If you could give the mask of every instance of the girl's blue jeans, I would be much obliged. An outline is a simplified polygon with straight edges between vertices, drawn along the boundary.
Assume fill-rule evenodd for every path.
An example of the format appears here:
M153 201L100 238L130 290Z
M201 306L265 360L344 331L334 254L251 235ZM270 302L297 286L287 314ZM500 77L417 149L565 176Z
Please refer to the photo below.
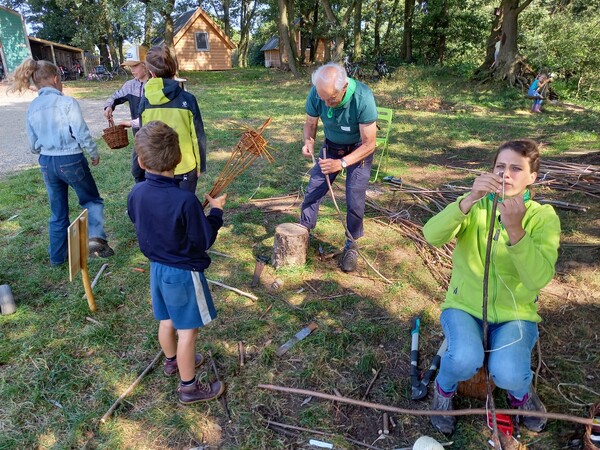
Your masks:
M538 337L537 323L518 320L495 324L489 323L488 327L490 351L488 361L488 369L496 386L507 391L516 399L521 399L528 393L533 374L531 368L531 352ZM455 392L459 382L469 380L482 367L484 359L482 321L459 309L447 309L442 312L440 319L441 325L448 342L448 348L442 357L437 382L443 391L449 393Z
M88 209L88 238L97 237L106 240L106 235L104 231L104 206L103 201L99 194L96 184L90 171L86 157L82 153L64 156L52 156L40 155L39 160L40 167L46 187L51 211L51 216L49 220L49 252L51 265L58 265L68 261L68 242L67 229L70 223L69 218L68 189L69 185L74 189L78 197L80 206Z

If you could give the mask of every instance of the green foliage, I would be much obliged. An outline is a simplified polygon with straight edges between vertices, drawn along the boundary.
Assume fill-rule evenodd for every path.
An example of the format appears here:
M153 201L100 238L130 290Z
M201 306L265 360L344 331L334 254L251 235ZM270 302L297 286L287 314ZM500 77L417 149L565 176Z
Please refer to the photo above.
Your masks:
M566 7L557 9L552 15L548 15L546 9L540 8L532 8L524 18L527 32L523 33L523 52L536 69L555 73L561 82L559 88L566 97L582 98L589 100L600 99L600 53L598 49L598 42L600 38L600 2L596 1L585 5L578 1Z

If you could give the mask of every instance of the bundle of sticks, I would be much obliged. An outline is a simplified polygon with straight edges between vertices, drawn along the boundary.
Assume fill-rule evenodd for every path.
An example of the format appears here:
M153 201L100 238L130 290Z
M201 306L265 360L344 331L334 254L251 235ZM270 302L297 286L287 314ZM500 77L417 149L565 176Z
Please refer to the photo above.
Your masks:
M219 196L229 185L238 176L258 158L265 158L271 163L275 160L268 150L273 148L268 146L267 142L262 135L263 130L270 124L271 120L270 116L257 130L244 125L242 128L243 132L238 143L234 148L228 161L222 170L209 194L213 198ZM203 207L207 206L208 202L206 199L203 203Z

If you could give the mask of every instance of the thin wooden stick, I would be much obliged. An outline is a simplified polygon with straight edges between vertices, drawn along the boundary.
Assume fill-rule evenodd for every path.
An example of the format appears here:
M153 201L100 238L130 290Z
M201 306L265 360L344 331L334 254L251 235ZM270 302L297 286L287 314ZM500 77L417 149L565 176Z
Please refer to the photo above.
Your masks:
M455 416L478 415L487 415L487 410L482 408L477 409L447 410L414 410L401 408L332 395L315 391L280 386L268 384L259 384L258 388L307 396L311 396L328 400L340 402L368 408L400 414L419 416ZM496 413L514 416L516 415L545 418L555 420L567 421L584 425L593 425L593 419L574 416L564 414L522 410L516 409L498 409Z
M381 368L375 372L375 373L362 398L362 400L365 400L369 393L374 383L378 377L381 370Z
M346 234L347 238L356 245L356 241L349 231L345 220L340 210L336 200L335 195L332 188L331 182L329 179L329 175L324 175L328 186L329 192L339 217L344 227ZM380 273L370 262L358 248L357 245L357 252L369 267L387 283L392 285L392 282ZM325 159L327 156L326 151L327 150L323 149ZM313 154L312 156L313 162L315 161Z
M130 386L121 395L112 405L106 413L101 417L100 421L103 425L106 421L125 397L129 395L135 388L146 374L151 370L162 356L163 353L162 348L152 361L146 368Z
M238 294L249 298L253 300L258 300L258 297L252 294L242 291L238 289L219 282L207 279L207 282L221 287L232 291L238 293Z
M337 434L311 429L290 425L285 424L277 422L267 419L267 425L273 425L285 429L289 429L327 436L334 436ZM364 443L348 437L347 436L343 436L346 440L355 444L362 446L366 448L377 450L383 450L383 449Z
M238 345L239 361L240 367L243 367L245 362L244 359L244 352L243 343L242 341L238 341Z

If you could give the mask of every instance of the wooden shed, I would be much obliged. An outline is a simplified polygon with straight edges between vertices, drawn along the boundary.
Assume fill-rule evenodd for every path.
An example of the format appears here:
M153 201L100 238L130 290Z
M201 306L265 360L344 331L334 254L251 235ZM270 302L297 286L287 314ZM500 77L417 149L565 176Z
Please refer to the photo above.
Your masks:
M34 37L29 36L29 41L32 55L35 60L47 60L53 62L55 65L64 67L69 72L77 62L84 69L84 50L82 49L63 44L57 43Z
M272 36L269 40L261 49L264 53L265 67L280 67L281 65L279 50L279 38L276 36ZM325 61L325 48L326 42L324 39L320 39L317 43L317 47L315 55L315 62L321 63ZM300 32L298 29L296 38L298 54L301 50L300 49ZM310 47L305 48L305 61L308 61L310 57ZM286 63L286 56L284 52L284 63Z
M233 42L206 13L201 7L195 10L191 10L177 17L174 22L174 44L180 70L224 70L232 68L232 53L236 46ZM153 46L164 44L164 38L160 37L152 41Z
M22 61L31 56L31 51L25 27L25 22L21 14L13 10L0 6L0 63L2 67L2 73L7 74L13 71L20 65Z

